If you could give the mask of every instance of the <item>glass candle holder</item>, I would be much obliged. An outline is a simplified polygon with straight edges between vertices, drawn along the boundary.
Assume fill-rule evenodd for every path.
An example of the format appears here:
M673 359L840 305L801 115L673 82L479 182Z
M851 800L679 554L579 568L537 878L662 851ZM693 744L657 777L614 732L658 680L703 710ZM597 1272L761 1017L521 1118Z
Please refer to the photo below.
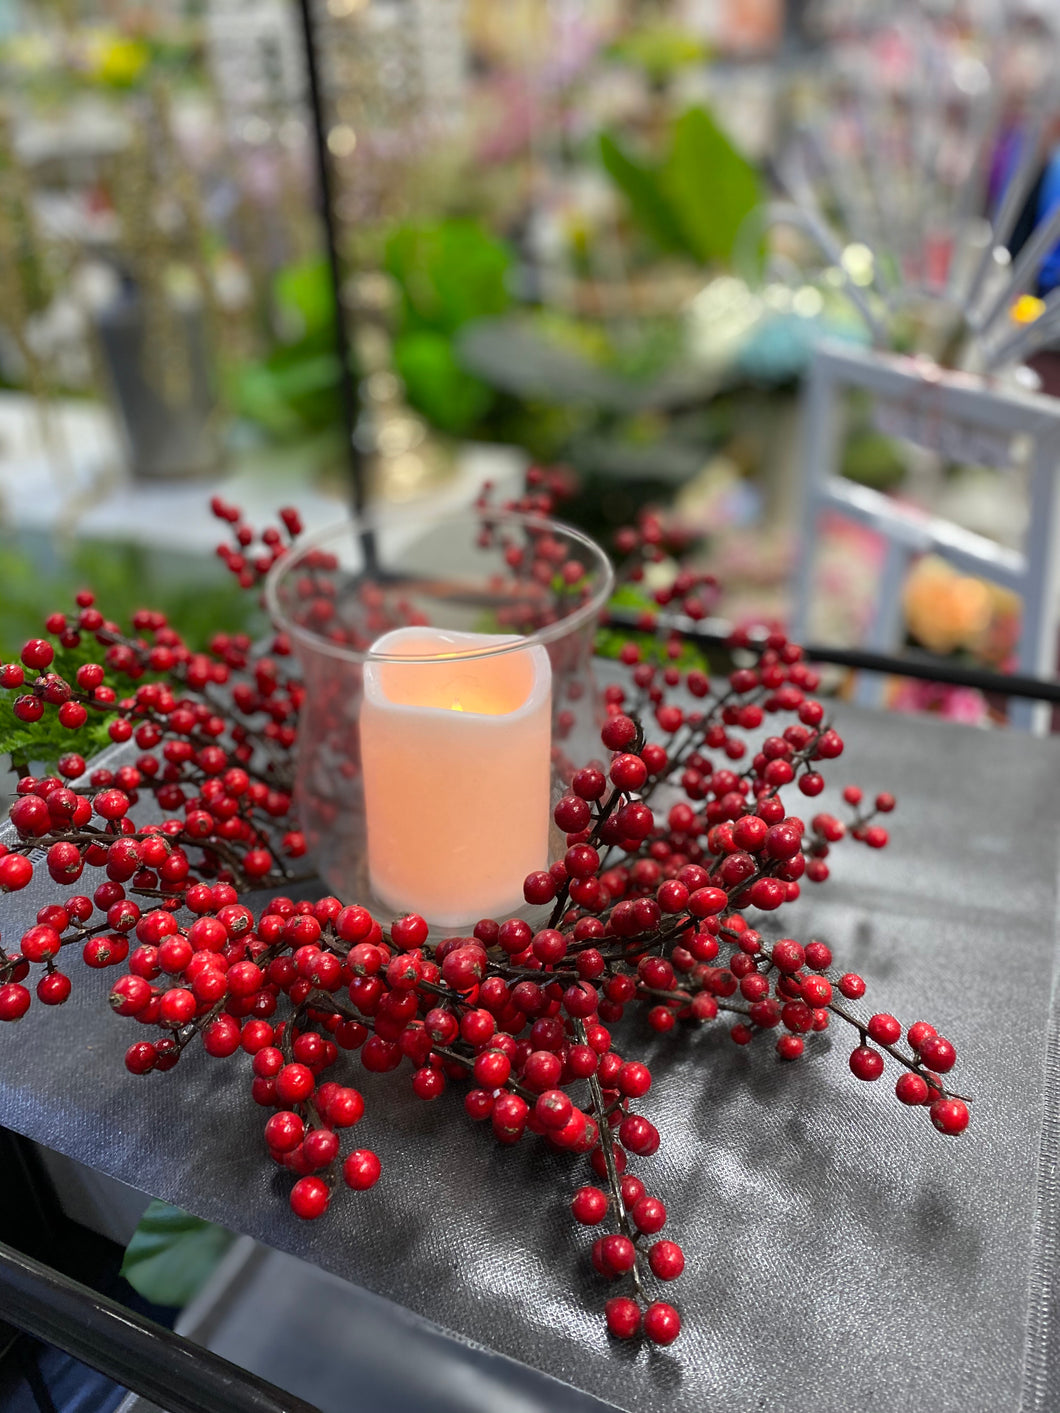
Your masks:
M305 695L299 727L296 800L311 859L336 894L393 916L418 911L437 933L466 927L484 916L504 917L521 909L523 878L563 851L550 812L575 768L598 754L602 711L592 671L595 630L613 587L613 571L605 553L585 534L551 519L478 508L441 516L398 515L341 524L300 540L267 576L266 607L300 659Z

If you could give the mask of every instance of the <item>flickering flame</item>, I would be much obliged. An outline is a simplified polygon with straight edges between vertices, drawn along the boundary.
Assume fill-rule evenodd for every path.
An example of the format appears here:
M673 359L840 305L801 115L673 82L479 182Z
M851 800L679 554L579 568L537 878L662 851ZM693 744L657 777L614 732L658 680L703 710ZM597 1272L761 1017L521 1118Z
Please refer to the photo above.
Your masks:
M464 708L458 700L454 699L450 705L450 709L456 711L463 712Z

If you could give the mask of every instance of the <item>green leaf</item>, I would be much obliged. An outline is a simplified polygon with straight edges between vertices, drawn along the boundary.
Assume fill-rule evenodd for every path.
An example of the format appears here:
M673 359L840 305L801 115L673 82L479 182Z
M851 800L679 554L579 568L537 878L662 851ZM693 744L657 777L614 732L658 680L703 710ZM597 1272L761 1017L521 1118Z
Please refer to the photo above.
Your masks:
M665 251L680 252L687 249L684 231L660 185L657 173L648 166L640 164L627 154L612 135L603 132L600 138L600 153L603 166L629 203L632 216L646 234Z
M303 337L317 330L330 329L334 322L334 301L329 271L324 258L317 258L286 267L277 274L274 284L274 293L277 303L287 311L298 315L303 329Z
M410 404L443 431L456 435L468 432L488 410L494 399L493 391L483 382L460 366L451 340L444 334L427 330L403 334L394 342L394 367L404 383Z
M52 768L59 757L69 752L76 752L88 759L110 744L108 725L114 714L90 720L81 728L71 731L59 724L55 708L46 708L45 714L38 723L25 725L12 715L8 703L0 706L0 754L10 755L14 767L24 767L34 763Z
M33 727L24 725L12 717L9 721L5 719L0 724L0 754L10 754L13 758L18 757L20 761L25 749L35 744L39 734Z
M670 152L659 176L659 183L683 235L686 247L703 263L730 263L738 234L750 214L760 205L762 197L760 182L755 168L735 147L707 110L694 106L675 122Z
M512 302L506 279L512 261L508 247L471 219L456 219L427 223L409 224L396 228L387 239L384 265L399 287L401 297L400 330L427 329L451 335L468 321L503 313Z
M192 1216L178 1208L159 1201L151 1201L126 1250L121 1273L140 1294L155 1304L178 1307L187 1304L207 1280L234 1239L234 1235L224 1228Z

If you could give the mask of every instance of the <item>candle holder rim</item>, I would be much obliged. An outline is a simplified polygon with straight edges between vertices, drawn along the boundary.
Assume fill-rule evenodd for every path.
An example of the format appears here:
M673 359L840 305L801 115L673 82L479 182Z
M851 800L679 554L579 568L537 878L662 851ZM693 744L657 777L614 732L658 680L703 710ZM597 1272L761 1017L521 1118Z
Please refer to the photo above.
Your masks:
M300 558L342 533L355 537L368 528L381 529L398 525L411 514L411 507L400 514L358 517L336 522L300 537L272 567L265 578L263 595L266 611L276 627L313 651L351 663L431 663L437 660L437 654L409 655L360 650L330 641L326 636L295 622L280 604L279 585L296 568ZM557 621L522 637L459 654L465 660L491 658L565 638L599 615L614 591L615 571L608 554L589 534L555 517L486 508L481 514L484 521L558 532L574 540L590 552L600 569L600 582L588 599ZM469 519L470 510L454 510L431 518L432 527L452 521Z

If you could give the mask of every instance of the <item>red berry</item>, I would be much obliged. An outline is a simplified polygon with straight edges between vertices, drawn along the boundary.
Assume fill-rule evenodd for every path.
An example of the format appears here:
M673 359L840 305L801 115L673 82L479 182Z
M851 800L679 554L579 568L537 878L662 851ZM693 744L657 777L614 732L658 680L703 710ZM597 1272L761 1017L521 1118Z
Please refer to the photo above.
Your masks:
M922 1076L911 1072L907 1072L900 1076L895 1086L897 1098L903 1103L909 1105L921 1105L928 1101L929 1095L929 1086Z
M778 880L771 878L759 878L751 885L750 898L752 905L764 911L777 909L786 899L786 893L784 885Z
M292 1111L286 1110L277 1112L270 1117L265 1127L265 1139L270 1149L278 1153L292 1152L303 1140L305 1128L302 1118Z
M623 1063L616 1077L617 1088L625 1095L632 1098L639 1098L646 1094L650 1088L652 1080L650 1071L647 1066L640 1062L628 1061Z
M626 791L640 791L647 781L647 768L639 756L628 754L620 754L612 761L609 774L612 781L619 789Z
M939 1132L949 1135L958 1135L966 1129L969 1121L969 1115L967 1107L961 1100L953 1098L939 1098L932 1103L929 1110L931 1121Z
M918 1021L909 1027L907 1037L910 1045L915 1051L919 1051L925 1040L930 1037L934 1037L937 1033L934 1027L924 1021Z
M804 1042L801 1036L793 1034L784 1034L779 1037L776 1045L777 1053L782 1060L790 1061L798 1058L804 1053Z
M572 778L571 787L574 794L587 801L599 800L606 790L606 778L601 770L596 767L590 766L578 770Z
M837 983L837 988L846 999L858 999L864 995L866 988L864 980L858 974L850 973L842 975Z
M564 795L554 808L553 817L558 828L567 834L578 833L587 828L591 818L591 811L588 802L577 794Z
M558 1055L546 1050L532 1051L526 1061L523 1074L523 1078L528 1087L538 1091L543 1091L554 1087L562 1076L563 1064Z
M873 1016L868 1023L867 1030L869 1037L880 1044L893 1044L901 1037L901 1026L895 1017L884 1012Z
M681 1327L680 1317L675 1308L665 1302L655 1302L644 1312L643 1327L645 1335L655 1344L665 1346L673 1343L679 1335Z
M605 1308L605 1317L609 1333L618 1339L631 1339L639 1333L641 1326L641 1313L636 1301L629 1297L616 1297L607 1301Z
M305 1220L313 1220L322 1216L327 1209L330 1201L330 1189L322 1179L314 1176L306 1176L299 1179L292 1189L290 1196L290 1206L297 1216Z
M27 988L18 983L9 983L0 987L0 1021L17 1021L24 1015L29 1008L31 1001L31 995Z
M354 944L364 941L372 931L374 923L370 913L361 906L344 907L337 916L334 923L336 932L343 941Z
M27 642L22 649L21 658L24 665L32 669L41 670L48 667L54 659L54 649L50 643L41 639L35 639Z
M956 1052L954 1046L943 1037L936 1034L924 1038L918 1047L921 1060L938 1073L947 1073L956 1062Z
M817 941L808 943L805 949L806 965L813 971L825 971L832 963L832 952L825 944Z
M649 1264L653 1273L661 1280L674 1280L683 1272L685 1262L682 1249L677 1243L667 1240L663 1240L654 1244L649 1251Z
M36 993L39 1000L46 1005L57 1005L65 1003L71 994L72 984L69 977L58 971L53 971L41 977L37 984Z
M499 1088L505 1084L511 1074L511 1064L508 1056L500 1050L490 1049L476 1056L473 1072L476 1083L485 1089L492 1090Z
M693 916L700 919L715 915L723 911L728 906L728 895L721 889L710 887L702 887L694 890L690 895L688 902L689 910Z
M312 1072L306 1065L299 1063L289 1063L280 1070L276 1077L276 1093L279 1101L287 1105L304 1101L312 1093L315 1082Z
M164 992L160 1002L160 1020L165 1024L178 1027L186 1024L194 1018L197 1007L196 999L191 991L184 988L175 988Z
M28 884L33 875L33 867L28 858L23 855L11 852L0 859L0 888L4 891L15 891L20 890Z
M605 1217L608 1209L608 1199L600 1189L590 1185L579 1188L575 1193L571 1203L572 1214L579 1223L586 1225L596 1225Z
M805 961L805 955L804 950L800 944L792 939L781 939L774 944L772 958L776 967L783 973L794 973L802 967Z
M623 1145L632 1152L642 1156L649 1156L658 1150L660 1140L658 1131L650 1121L638 1115L628 1115L622 1120L619 1130L619 1137Z
M116 789L105 789L95 796L93 806L97 814L109 821L119 819L127 813L130 803L128 797L123 791Z
M478 944L462 946L449 953L444 959L442 965L442 980L458 992L468 992L482 980L485 974L487 963L486 953ZM527 928L527 943L530 938L529 928Z
M441 1070L427 1066L423 1066L414 1071L412 1078L412 1088L416 1096L422 1100L428 1101L438 1098L445 1089L445 1077Z
M343 1176L346 1183L352 1190L361 1191L369 1189L378 1181L381 1171L380 1161L376 1154L369 1150L355 1150L347 1156L343 1166Z
M428 927L426 921L417 914L407 914L392 923L390 931L392 939L398 948L405 951L424 946L428 936Z
M884 1059L880 1052L869 1047L862 1045L855 1049L850 1056L849 1065L851 1070L857 1078L867 1081L875 1080L882 1074L884 1067Z
M802 997L813 1008L829 1006L832 998L832 987L830 983L825 977L818 975L812 975L805 978L801 983ZM873 1036L876 1040L881 1037Z
M643 1195L632 1207L631 1216L639 1231L649 1235L653 1235L662 1229L665 1224L667 1216L665 1205L656 1197L649 1195Z
M152 988L147 980L135 974L128 974L118 979L112 988L109 998L110 1005L119 1015L136 1015L146 1007L152 997Z
M23 934L20 945L21 954L30 962L39 963L58 954L61 947L61 940L58 932L51 926L39 924L30 928Z
M91 938L84 946L82 955L87 966L100 969L123 962L127 957L129 950L128 940L123 935L116 933L109 933ZM195 1012L193 1008L187 1019Z
M610 718L601 730L601 739L604 745L611 751L623 751L636 740L637 726L633 719L625 715L620 714Z
M10 810L10 818L19 834L24 838L36 838L48 834L52 826L51 813L46 802L37 796L30 794L16 799Z
M305 1162L314 1168L326 1167L337 1157L339 1149L339 1140L337 1135L327 1128L317 1128L308 1133L303 1141L302 1152Z
M157 1057L156 1046L150 1042L142 1041L130 1046L125 1055L125 1066L132 1074L139 1075L146 1074L155 1067Z
M179 975L184 972L193 956L193 950L190 941L181 935L172 935L165 938L158 947L157 956L158 962L162 970L172 975Z
M77 701L67 701L60 706L58 712L58 720L64 728L74 730L84 725L88 717L88 713L84 705Z
M628 1273L635 1266L636 1250L632 1241L627 1237L617 1234L602 1238L599 1247L600 1263L603 1268L602 1273L614 1278Z
M465 1094L464 1104L465 1110L469 1117L476 1121L482 1121L490 1117L494 1103L494 1097L490 1092L480 1089L472 1089Z
M556 884L551 874L547 871L537 871L528 875L524 881L523 888L524 898L527 903L537 906L546 904L554 899L556 895Z
M817 752L821 758L828 759L836 758L844 752L844 742L835 730L829 729L820 736L817 742Z
M557 1131L564 1128L570 1122L573 1115L573 1105L569 1095L561 1089L555 1088L544 1091L534 1104L534 1119L549 1131Z
M499 1141L505 1144L514 1144L521 1136L525 1129L529 1110L525 1100L513 1093L503 1092L496 1098L491 1114L493 1132Z
M222 1014L216 1017L202 1033L203 1047L209 1055L218 1058L225 1058L235 1053L240 1047L240 1028L238 1020L231 1016Z

